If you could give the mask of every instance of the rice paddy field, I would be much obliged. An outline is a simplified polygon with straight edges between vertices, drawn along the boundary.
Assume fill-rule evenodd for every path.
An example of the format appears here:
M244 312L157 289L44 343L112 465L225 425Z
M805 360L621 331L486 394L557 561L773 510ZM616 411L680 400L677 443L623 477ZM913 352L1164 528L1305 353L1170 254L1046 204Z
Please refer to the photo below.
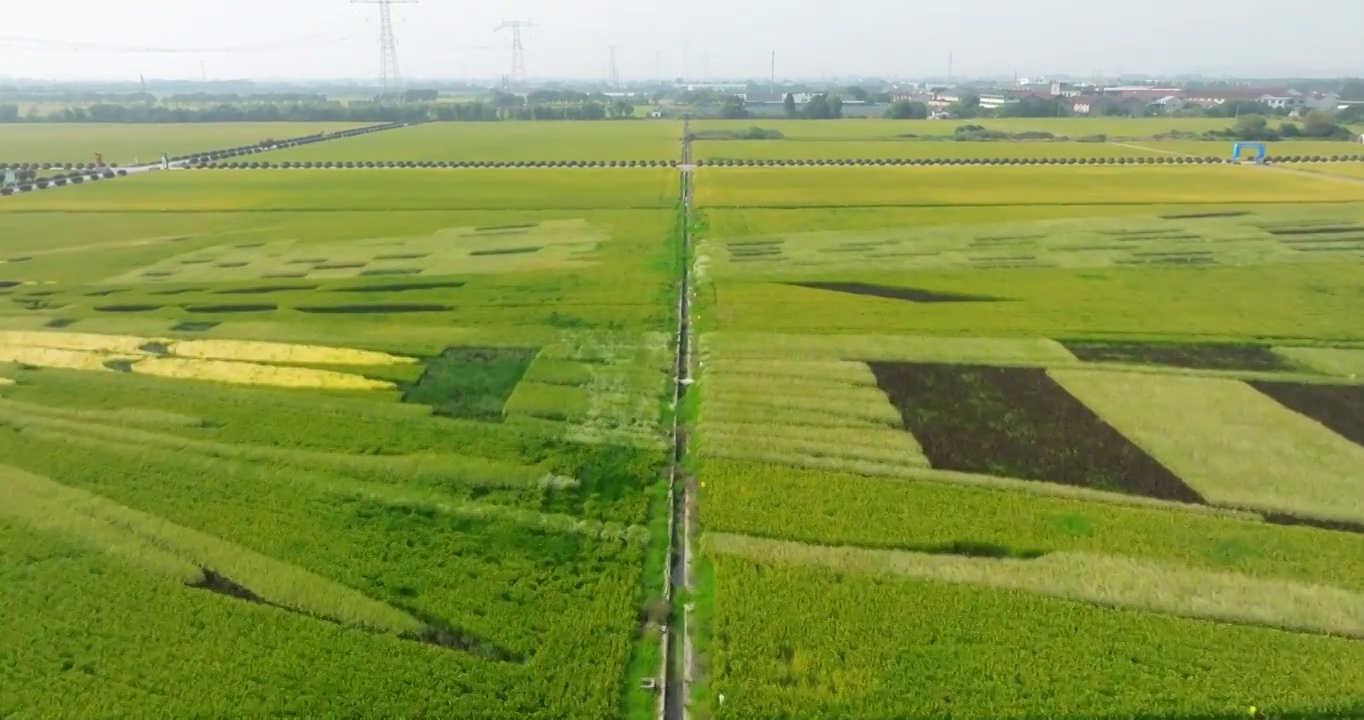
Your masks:
M667 450L660 422L669 383L679 228L677 174L645 171L566 175L493 173L477 179L396 170L293 174L258 172L156 173L95 186L6 198L0 214L0 602L0 633L13 651L0 676L0 716L15 718L142 716L568 718L651 717L656 696L637 687L659 667L657 604L663 567Z
M261 123L231 123L141 124L63 123L33 123L7 124L0 128L0 163L92 163L96 153L102 153L106 163L128 164L158 161L163 153L173 156L255 144L267 139L278 140L364 127L364 124L287 122Z
M615 121L509 122L447 122L427 123L393 131L271 153L269 161L528 161L619 161L676 160L679 155L679 123L659 120L619 120Z
M697 158L708 161L751 160L913 159L1152 158L1162 156L1192 156L1225 160L1231 157L1231 141L1159 140L1154 136L1176 132L1199 133L1229 128L1231 120L1214 118L1018 118L963 120L906 120L854 119L819 121L756 118L749 120L709 120L693 122L692 128L699 136L694 149ZM1364 156L1364 145L1357 142L1295 140L1266 143L1269 156ZM995 141L953 141L953 131L967 123L1006 133L1050 132L1057 140ZM783 137L769 140L715 139L715 133L741 132L753 127L778 131Z
M1364 324L1364 184L1283 169L1225 166L1117 168L701 168L696 175L695 276L696 384L689 458L698 483L699 505L696 716L712 718L1115 718L1358 717L1364 714L1364 505Z
M453 159L480 132L489 160L616 159L611 132L684 168L213 169L160 172L0 198L0 631L11 651L0 673L0 717L612 718L722 720L1364 718L1364 178L1352 164L685 168L692 152L681 123L422 125L268 153L272 163L302 150L332 159ZM896 143L852 136L810 142Z

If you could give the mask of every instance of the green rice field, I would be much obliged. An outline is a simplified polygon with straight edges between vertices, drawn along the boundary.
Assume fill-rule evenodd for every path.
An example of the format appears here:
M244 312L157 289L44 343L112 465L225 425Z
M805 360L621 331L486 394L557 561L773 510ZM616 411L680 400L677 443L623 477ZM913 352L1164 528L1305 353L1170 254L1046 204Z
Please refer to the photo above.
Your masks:
M223 172L157 173L104 184L3 199L0 301L0 631L18 653L0 677L0 717L212 716L649 718L655 700L638 682L658 672L659 629L643 612L662 592L665 441L659 420L671 359L668 342L678 239L677 174L621 170L608 177L584 172L570 178L489 173L484 179L384 170L315 174Z
M1364 558L1364 339L1356 312L1364 298L1364 186L1344 180L1349 163L1298 167L1342 174L1342 179L1247 166L702 168L696 176L696 392L689 459L700 486L697 627L701 656L693 698L697 716L713 718L1193 718L1354 717L1364 713L1360 558Z
M256 144L267 139L277 140L345 130L365 126L352 123L312 123L296 122L256 123L235 123L139 124L61 123L6 124L0 132L0 163L92 163L96 153L102 153L106 163L130 164L158 161L163 153L173 156Z
M913 139L904 140L830 141L806 142L783 140L750 140L700 141L695 144L698 157L703 160L868 159L1024 158L1125 158L1158 156L1160 152L1141 147L1109 143L1046 141L1007 141L959 142L948 139L936 141ZM1230 145L1219 146L1216 153L1230 155Z
M271 162L380 159L676 159L682 168L181 169L0 197L0 633L12 652L0 675L0 718L230 717L694 720L1116 720L1364 717L1364 179L1351 162L1269 166L1189 165L684 167L717 147L767 153L767 142L686 141L682 122L428 124L268 153ZM1140 153L1117 143L969 143L884 138L899 122L796 123L774 147L1047 147ZM1094 121L1137 136L1163 131L1151 121Z
M269 154L269 161L384 161L417 160L451 161L672 160L678 158L680 141L677 123L659 120L622 120L616 121L512 122L445 122L429 123L387 132L290 149Z

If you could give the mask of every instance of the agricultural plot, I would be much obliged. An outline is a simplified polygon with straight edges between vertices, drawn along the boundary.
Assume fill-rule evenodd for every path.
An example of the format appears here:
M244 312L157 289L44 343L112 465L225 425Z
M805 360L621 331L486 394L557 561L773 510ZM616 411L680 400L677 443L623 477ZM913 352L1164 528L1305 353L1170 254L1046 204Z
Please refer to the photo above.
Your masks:
M1024 141L971 142L967 141L908 139L852 141L841 140L821 141L790 141L784 140L748 140L702 141L695 143L697 158L708 161L738 160L935 159L968 158L974 159L1141 158L1160 155L1156 151L1130 145L1102 142Z
M1348 178L1364 180L1364 163L1358 162L1350 162L1348 163L1337 163L1318 165L1287 165L1293 169Z
M422 124L386 133L272 153L266 158L272 162L345 161L553 161L573 160L621 161L674 160L678 158L680 127L677 123L660 120L622 120L618 121L550 122L443 122Z
M701 717L1233 717L1250 706L1286 716L1348 717L1364 711L1360 558L1364 558L1364 389L1358 307L1364 299L1364 206L1350 185L1259 167L1116 168L709 169L697 175L695 434L689 438L700 489L702 593L697 610L702 658L695 700ZM1279 662L1294 682L1262 674Z
M740 207L882 207L1076 205L1204 205L1217 204L1354 202L1364 199L1364 186L1274 172L1264 168L1226 166L1054 167L1016 167L834 168L786 168L782 173L753 168L704 168L698 175L697 200L704 206L721 208Z
M1364 144L1338 141L1291 140L1265 143L1267 155L1278 158L1313 156L1331 157L1335 156L1364 158ZM1147 141L1135 140L1124 144L1171 154L1229 159L1233 148L1232 141L1165 140ZM1243 150L1243 161L1249 161L1255 156L1253 151Z
M1011 133L1048 132L1060 137L1075 138L1104 135L1112 139L1146 139L1174 131L1197 133L1227 129L1229 120L1210 118L1081 118L1006 118L963 120L900 120L878 119L804 120L756 118L744 120L694 120L691 126L694 133L725 131L740 132L755 126L776 130L788 140L803 142L910 139L917 138L951 137L959 126L974 123L987 129Z
M351 123L303 123L299 122L255 123L235 123L139 124L39 123L8 124L0 135L0 163L92 163L96 153L103 153L105 162L124 164L155 162L164 153L175 156L219 149L257 144L264 140L277 140L345 130L365 126Z
M128 180L131 190L84 186L0 206L0 495L0 632L24 651L0 681L0 715L79 717L98 707L125 714L350 717L501 717L588 718L648 716L657 698L638 686L659 667L657 603L663 563L665 437L658 422L670 378L677 176L619 169L610 178L586 170L567 178L487 173L477 179L386 171L299 174L184 172Z
M676 204L678 181L675 169L537 169L519 169L502 175L459 173L405 169L341 172L322 170L227 171L223 170L183 170L153 173L81 189L80 193L60 192L38 193L6 199L6 210L78 213L105 213L157 211L208 212L324 211L341 213L346 211L555 210L672 209ZM486 226L510 224L491 221ZM375 133L364 137L377 137L388 133Z

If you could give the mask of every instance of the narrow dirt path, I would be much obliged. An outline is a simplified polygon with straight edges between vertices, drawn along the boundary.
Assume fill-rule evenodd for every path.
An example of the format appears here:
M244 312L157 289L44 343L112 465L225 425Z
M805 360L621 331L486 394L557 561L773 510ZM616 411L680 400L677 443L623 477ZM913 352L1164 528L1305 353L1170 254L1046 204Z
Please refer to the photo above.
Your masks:
M694 167L691 156L690 123L688 118L683 124L680 161L682 216L677 322L677 353L675 365L675 387L672 435L673 455L669 474L670 538L669 577L666 583L668 604L672 609L664 642L666 668L661 716L663 720L686 720L689 716L687 705L694 662L690 629L690 603L679 609L678 599L689 598L694 586L690 545L695 519L695 482L683 468L687 443L686 419L683 415L687 392L692 382L690 371L691 316L690 225L692 206L692 174Z

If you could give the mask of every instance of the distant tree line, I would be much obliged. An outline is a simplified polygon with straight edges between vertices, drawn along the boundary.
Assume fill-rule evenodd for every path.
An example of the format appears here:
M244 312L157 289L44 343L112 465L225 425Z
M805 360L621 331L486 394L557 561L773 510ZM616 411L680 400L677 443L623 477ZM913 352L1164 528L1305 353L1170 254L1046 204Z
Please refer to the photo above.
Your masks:
M40 122L45 123L186 123L209 122L346 122L369 123L444 121L502 121L601 120L634 117L634 105L621 99L606 103L590 101L572 104L528 104L523 97L499 92L491 100L443 103L415 100L392 105L367 102L344 104L338 102L318 103L225 103L200 107L175 107L163 105L103 103L82 107L76 106L43 112L33 110L23 113L17 103L0 104L0 123Z

